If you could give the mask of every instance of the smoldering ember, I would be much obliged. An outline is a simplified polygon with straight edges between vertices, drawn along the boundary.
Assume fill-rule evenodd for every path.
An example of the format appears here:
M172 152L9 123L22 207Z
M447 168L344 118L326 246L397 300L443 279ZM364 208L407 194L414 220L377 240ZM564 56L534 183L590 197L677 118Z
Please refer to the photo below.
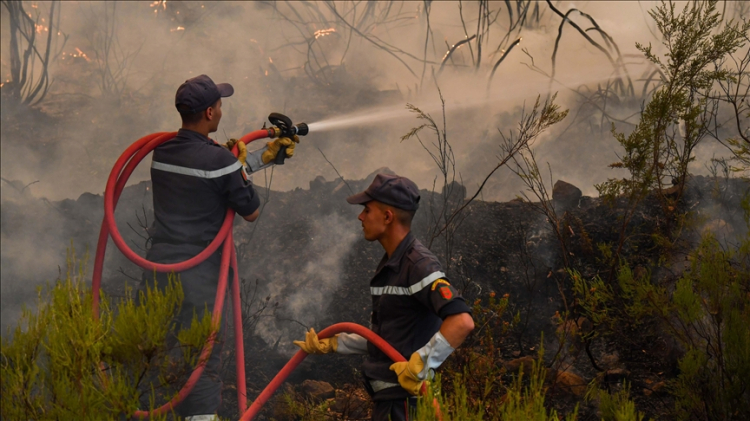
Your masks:
M745 2L577 2L557 1L393 2L201 2L197 1L81 2L2 0L0 20L1 177L0 202L1 419L371 420L405 417L421 420L641 420L645 419L742 420L750 419L750 101L750 6Z

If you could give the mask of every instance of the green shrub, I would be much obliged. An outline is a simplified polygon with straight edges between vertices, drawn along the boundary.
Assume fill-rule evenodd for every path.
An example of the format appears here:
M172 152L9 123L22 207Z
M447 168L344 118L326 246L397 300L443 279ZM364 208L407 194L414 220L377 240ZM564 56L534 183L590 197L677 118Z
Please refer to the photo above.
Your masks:
M85 284L85 261L76 260L74 251L69 251L66 276L45 289L38 289L38 307L36 313L24 308L21 318L14 330L3 337L0 360L1 396L0 418L9 420L22 419L48 420L65 419L97 420L119 419L136 411L143 394L150 394L152 409L158 392L176 384L179 373L189 371L211 329L210 313L190 328L179 332L177 344L183 351L184 359L169 357L173 348L167 339L183 298L182 286L172 278L164 291L150 289L139 293L137 306L131 292L114 306L104 294L100 295L100 313L98 319L92 312L92 292ZM150 388L144 385L145 379L159 378Z
M750 327L750 268L747 264L750 259L750 236L745 236L737 249L723 250L718 241L709 233L704 238L700 246L691 254L692 266L678 282L673 295L673 304L677 316L674 329L676 335L686 349L686 353L679 361L680 374L673 384L673 392L676 398L676 413L682 419L745 419L750 412Z
M675 398L675 415L681 419L744 419L750 411L750 306L750 232L746 232L726 248L708 231L697 248L688 255L691 265L671 288L654 284L649 273L645 272L638 276L625 264L621 264L616 287L608 285L598 277L588 280L571 270L577 307L602 333L611 334L627 325L632 326L654 319L679 342L684 352L678 363L680 375L671 382L671 391ZM748 231L750 231L750 193L742 201Z
M591 395L595 395L599 400L599 408L602 421L641 421L645 418L642 413L636 410L635 403L629 398L630 392L630 386L626 383L622 389L614 393L610 393L604 390L599 389L595 389Z
M281 420L291 419L299 421L315 421L328 419L329 409L331 404L327 400L317 403L313 400L291 390L289 390L282 395L280 400L275 409L273 420L283 421Z
M537 359L533 362L531 371L526 379L522 368L509 387L503 387L485 394L485 399L476 399L476 396L469 396L465 386L466 374L454 376L451 394L445 393L441 388L441 379L439 375L429 386L427 393L419 398L415 421L479 421L483 420L494 421L513 421L517 420L542 421L558 421L562 418L553 410L545 408L545 400L547 371L543 362L544 348L540 345ZM563 419L570 421L577 419L577 405L575 410Z

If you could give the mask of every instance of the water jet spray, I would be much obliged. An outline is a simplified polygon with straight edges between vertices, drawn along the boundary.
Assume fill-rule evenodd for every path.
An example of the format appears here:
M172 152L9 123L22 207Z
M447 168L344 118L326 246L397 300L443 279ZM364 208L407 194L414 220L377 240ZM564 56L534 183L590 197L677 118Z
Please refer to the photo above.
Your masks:
M383 121L411 117L410 113L405 111L405 107L401 104L396 104L389 106L369 109L329 118L306 125L310 131L317 132L363 125L368 125ZM489 82L492 76L489 78L486 96L478 93L473 94L469 93L467 97L461 98L460 102L444 103L437 101L429 102L418 107L426 113L440 111L444 104L446 111L479 107L498 102L507 102L522 98L529 98L530 89L537 85L514 84L503 87L503 94L489 98ZM581 85L603 81L609 78L608 77L588 77L572 82L568 82L567 85ZM520 43L521 37L514 42L497 63L493 70L493 74L497 67L507 55L511 49ZM560 82L554 82L568 89L573 90ZM544 96L544 91L539 93Z

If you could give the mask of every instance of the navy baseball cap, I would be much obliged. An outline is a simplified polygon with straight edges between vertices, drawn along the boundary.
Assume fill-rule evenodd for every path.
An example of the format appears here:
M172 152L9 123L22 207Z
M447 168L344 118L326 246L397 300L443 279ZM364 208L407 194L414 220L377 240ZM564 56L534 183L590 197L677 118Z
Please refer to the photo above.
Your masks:
M234 93L234 89L230 84L226 83L215 84L211 78L204 74L187 80L178 88L175 98L175 104L178 110L182 114L193 114L205 110L222 97L229 97Z
M370 201L375 200L402 210L410 211L414 211L418 210L420 197L418 188L416 184L407 178L395 175L381 174L376 175L375 179L365 191L351 196L346 199L349 204L364 204Z

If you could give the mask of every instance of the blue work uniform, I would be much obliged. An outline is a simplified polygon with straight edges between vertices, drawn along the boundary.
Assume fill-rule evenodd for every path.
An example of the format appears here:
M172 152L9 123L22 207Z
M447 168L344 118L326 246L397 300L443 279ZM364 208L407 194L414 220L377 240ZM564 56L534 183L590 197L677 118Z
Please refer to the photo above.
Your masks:
M259 199L253 187L242 170L242 165L232 153L212 140L196 132L181 128L174 138L160 145L154 150L151 173L155 222L149 231L153 242L145 257L150 261L161 263L176 263L190 259L202 251L217 235L224 220L228 207L244 217L253 213L260 207ZM189 326L195 313L200 318L205 308L212 313L217 290L222 247L201 264L179 274L184 293L184 300L177 320L179 326ZM220 334L202 375L189 396L177 406L176 411L180 416L184 416L215 413L221 402L220 354L224 337ZM166 285L168 273L158 273L156 277L157 285ZM144 283L154 279L154 272L145 271Z
M370 284L372 299L371 329L407 359L416 351L423 347L439 330L443 320L450 315L472 312L465 301L447 279L438 258L410 233L401 242L391 256L384 255ZM415 400L399 385L397 376L389 367L394 363L387 355L368 341L368 356L363 367L366 384L374 402L373 420L399 420L408 419L408 406L413 406Z

